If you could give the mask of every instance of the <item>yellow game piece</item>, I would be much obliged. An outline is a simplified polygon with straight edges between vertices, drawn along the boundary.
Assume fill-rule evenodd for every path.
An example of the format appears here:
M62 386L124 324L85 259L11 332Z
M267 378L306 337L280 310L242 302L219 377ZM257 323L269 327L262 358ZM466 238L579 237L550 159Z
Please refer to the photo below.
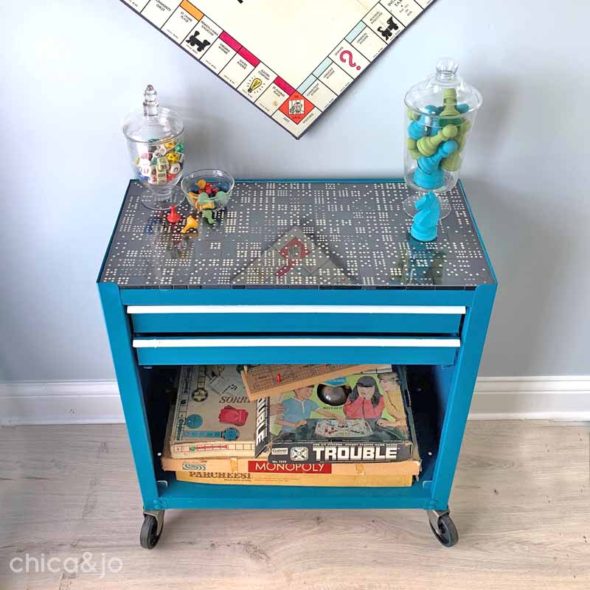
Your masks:
M435 154L440 144L447 140L455 138L458 133L458 128L453 125L447 125L434 136L427 136L418 140L417 145L418 151L424 156L429 157Z
M407 142L408 152L412 158L416 160L422 156L422 155L417 148L417 141L413 139L409 138L408 138Z
M441 166L442 169L449 172L454 172L458 171L461 167L462 161L461 155L459 151L455 152L443 160Z
M200 189L204 190L207 184L206 180L202 179L201 179L197 181L197 187Z
M182 234L185 234L192 230L196 230L199 226L199 222L196 218L191 215L187 217L186 223L184 227L181 231Z

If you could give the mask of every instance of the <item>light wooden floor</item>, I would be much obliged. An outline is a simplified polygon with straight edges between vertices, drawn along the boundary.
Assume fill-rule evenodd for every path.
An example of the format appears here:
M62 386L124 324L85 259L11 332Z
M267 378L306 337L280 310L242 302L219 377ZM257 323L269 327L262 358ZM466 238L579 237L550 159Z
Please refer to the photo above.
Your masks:
M433 589L525 589L590 588L590 532L589 427L538 422L470 422L452 500L452 512L462 539L454 549L444 549L434 540L422 511L321 512L168 512L161 544L151 553L140 548L137 539L141 521L141 507L125 433L122 426L20 427L0 428L0 588L57 590L108 589L258 589L354 590ZM82 559L88 551L98 560L117 558L123 561L123 571L100 580L96 574L11 574L8 566L13 557L36 556Z

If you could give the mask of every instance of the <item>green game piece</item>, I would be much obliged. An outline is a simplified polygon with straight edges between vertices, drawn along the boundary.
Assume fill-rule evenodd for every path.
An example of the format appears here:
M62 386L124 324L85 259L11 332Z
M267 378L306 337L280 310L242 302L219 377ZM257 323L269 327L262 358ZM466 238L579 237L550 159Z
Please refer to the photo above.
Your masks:
M441 168L446 171L451 172L455 172L459 170L462 164L462 160L460 152L456 150L456 152L452 154L443 160L441 164Z
M459 146L459 151L462 151L465 145L467 140L468 134L472 126L470 121L464 120L462 125L459 127L459 131L455 139Z
M458 128L453 125L447 125L434 136L427 136L417 141L417 148L421 155L429 157L436 153L440 144L445 141L456 137L458 133Z
M175 150L176 153L184 153L184 144L180 143L176 145Z
M410 138L408 138L407 141L407 146L408 152L412 158L416 160L421 157L421 153L418 151L417 146L417 141Z
M417 121L420 117L420 114L408 108L407 111L407 115L409 120L413 121Z
M213 210L209 209L207 210L202 211L202 218L206 220L211 225L215 223L215 221L213 217Z
M216 208L220 208L218 209L224 208L227 204L229 200L229 195L224 191L219 190L212 200L213 200L216 206Z
M459 127L459 135L464 135L469 132L472 126L471 122L469 120L465 119Z
M457 109L457 94L456 89L452 88L444 90L443 97L443 103L444 107L440 115L440 122L442 126L449 125L461 125L463 121L461 114Z
M197 201L198 205L202 207L205 205L207 205L211 202L211 198L210 197L206 192L202 192L201 194L200 192Z
M458 150L460 153L464 149L467 139L467 135L464 134L457 137L456 140L458 144Z

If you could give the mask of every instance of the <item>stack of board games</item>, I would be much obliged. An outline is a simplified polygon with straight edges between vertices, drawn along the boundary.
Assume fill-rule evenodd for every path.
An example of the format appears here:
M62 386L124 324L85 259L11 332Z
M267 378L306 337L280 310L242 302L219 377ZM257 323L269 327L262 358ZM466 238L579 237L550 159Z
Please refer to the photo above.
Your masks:
M406 413L397 370L390 368L345 376L253 402L249 400L237 366L181 367L176 406L170 416L164 451L161 458L163 470L175 472L179 481L207 484L370 487L398 487L411 486L421 467L416 447L411 445L411 414ZM353 440L355 446L362 444L361 437L372 448L382 448L381 442L399 444L397 454L381 454L357 461L341 460L337 452L333 461L300 460L295 450L293 460L275 452L285 443L296 443L293 448L305 446L297 441L309 438L310 433L317 433L320 442ZM360 393L368 395L363 386L371 378L375 383L375 391L379 391L378 409L369 410L367 403L353 400L344 408L329 407L323 400L332 399L328 394L338 388L348 393L348 399ZM305 424L294 425L293 408L300 404L298 397L303 397L302 411L310 414ZM384 383L387 379L397 384L397 395L387 394L393 388ZM368 416L359 419L351 416L364 412ZM366 401L374 408L372 398ZM382 434L391 429L388 438ZM373 418L379 410L381 418ZM270 460L277 455L279 460Z

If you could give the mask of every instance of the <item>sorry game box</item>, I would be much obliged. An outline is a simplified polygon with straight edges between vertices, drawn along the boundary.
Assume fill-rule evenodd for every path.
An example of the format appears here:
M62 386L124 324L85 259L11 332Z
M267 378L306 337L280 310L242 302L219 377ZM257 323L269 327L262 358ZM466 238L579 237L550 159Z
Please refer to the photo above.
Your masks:
M252 457L255 449L255 437L256 403L250 402L246 395L238 367L234 365L211 365L209 366L185 366L181 368L179 379L178 393L170 438L170 454L174 458L223 456Z
M264 450L268 450L268 460L272 463L327 463L350 462L355 463L405 461L412 457L414 434L413 424L404 371L401 367L388 369L353 375L312 386L301 387L282 396L277 411L270 412L270 403L268 399L259 401L257 424L256 447L257 455Z

